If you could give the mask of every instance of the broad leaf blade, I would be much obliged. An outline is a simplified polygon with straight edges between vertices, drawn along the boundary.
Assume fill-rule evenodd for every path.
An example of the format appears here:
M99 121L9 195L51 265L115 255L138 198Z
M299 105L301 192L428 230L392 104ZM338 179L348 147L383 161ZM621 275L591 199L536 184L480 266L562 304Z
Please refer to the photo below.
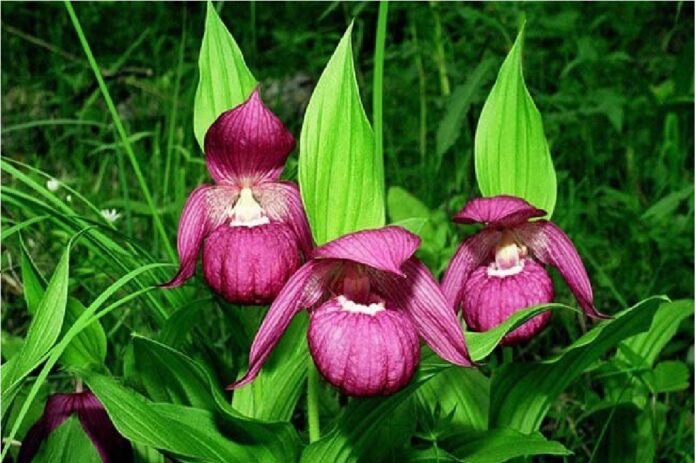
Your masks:
M555 205L557 190L556 176L543 129L541 116L526 87L522 72L522 47L524 36L524 29L522 29L501 68L494 86L485 103L479 119L475 137L475 166L477 182L484 197L506 194L522 197L537 207L545 209L551 217Z
M307 373L308 351L306 337L308 322L306 313L302 312L294 319L257 378L250 384L234 392L232 406L241 413L252 418L270 421L290 421L298 401L303 392Z
M293 451L286 447L282 452L276 451L280 446L273 447L267 443L255 442L243 428L219 417L209 411L181 405L151 402L135 392L118 384L113 378L82 370L81 375L104 406L117 429L128 439L141 444L175 453L175 454L215 462L244 461L283 461L287 458L292 459Z
M459 434L445 440L442 445L455 456L468 463L497 463L507 461L513 458L536 455L568 455L573 454L559 442L549 441L540 433L523 434L515 430L503 428L504 429L494 429L481 432Z
M100 463L102 459L80 423L77 416L72 416L52 432L41 446L38 452L32 460L35 463L74 462L87 463Z
M245 101L249 96L256 85L256 80L249 70L244 60L241 50L215 10L211 2L207 2L207 9L204 34L199 57L199 80L194 103L194 133L200 147L204 149L204 138L207 131L210 126L222 112L231 109Z
M303 123L300 141L299 182L303 201L315 241L320 245L347 233L363 229L381 227L385 221L383 160L376 154L374 136L361 102L354 67L351 40L352 24L342 38L319 80L308 105Z
M552 402L563 390L583 373L585 369L613 347L626 338L647 330L663 297L651 297L618 314L613 320L603 322L591 330L556 356L543 362L507 364L495 372L491 381L491 404L489 422L492 427L509 427L524 433L531 433L538 429Z

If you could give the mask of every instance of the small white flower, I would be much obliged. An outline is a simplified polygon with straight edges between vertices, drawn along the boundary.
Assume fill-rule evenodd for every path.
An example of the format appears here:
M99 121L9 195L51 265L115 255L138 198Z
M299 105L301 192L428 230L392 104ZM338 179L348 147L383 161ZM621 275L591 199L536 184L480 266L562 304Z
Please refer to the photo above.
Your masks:
M69 202L73 201L72 200L72 197L69 193L66 197L66 201Z
M118 210L112 209L102 209L101 212L102 217L108 222L113 224L114 223L120 218L121 214L116 211Z
M56 192L60 187L60 183L57 179L53 178L51 178L46 182L46 186L48 190L52 192Z

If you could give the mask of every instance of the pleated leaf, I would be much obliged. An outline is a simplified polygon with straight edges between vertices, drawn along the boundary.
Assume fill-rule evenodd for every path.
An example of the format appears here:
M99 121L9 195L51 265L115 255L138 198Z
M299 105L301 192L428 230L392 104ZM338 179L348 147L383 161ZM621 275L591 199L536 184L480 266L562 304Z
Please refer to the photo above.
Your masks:
M651 297L616 315L614 319L602 322L554 357L545 361L530 363L520 362L506 365L496 370L491 380L491 394L489 422L491 427L509 427L526 434L537 431L551 404L561 392L573 382L594 362L625 339L648 330L659 304L666 299L662 297Z
M231 109L245 101L250 95L257 83L246 64L242 52L231 34L220 18L211 2L207 2L207 9L204 34L199 56L199 81L195 96L193 125L195 136L202 150L205 134L210 126L222 112Z
M320 245L347 233L362 229L381 227L385 221L383 160L375 150L374 135L361 102L354 67L351 40L352 24L345 33L320 78L309 102L303 123L300 141L299 182L303 200L315 240Z
M524 32L523 28L502 65L495 83L485 103L480 116L475 136L475 168L478 185L484 197L506 194L522 197L535 206L546 210L551 217L556 201L557 187L556 176L543 128L542 118L531 97L525 84L522 71L522 51Z

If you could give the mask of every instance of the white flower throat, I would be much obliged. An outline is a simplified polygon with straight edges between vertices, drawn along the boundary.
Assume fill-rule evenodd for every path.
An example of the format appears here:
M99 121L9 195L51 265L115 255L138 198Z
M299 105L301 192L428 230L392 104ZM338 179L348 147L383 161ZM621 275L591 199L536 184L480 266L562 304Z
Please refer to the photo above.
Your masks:
M238 198L231 212L232 217L230 222L230 226L242 226L251 227L270 223L269 219L265 216L262 208L258 202L255 199L250 188L245 187L241 190Z
M525 258L528 254L526 246L520 246L507 231L495 249L495 261L490 264L487 271L489 276L503 277L510 276L520 273L524 268Z

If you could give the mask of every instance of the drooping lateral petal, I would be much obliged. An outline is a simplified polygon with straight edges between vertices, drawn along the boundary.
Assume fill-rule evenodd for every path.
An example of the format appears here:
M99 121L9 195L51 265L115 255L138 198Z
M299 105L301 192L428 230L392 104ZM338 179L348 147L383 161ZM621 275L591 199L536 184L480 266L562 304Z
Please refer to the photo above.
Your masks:
M557 225L548 221L540 221L516 226L513 231L539 261L556 267L575 296L579 304L586 314L593 318L611 318L595 310L593 303L593 293L589 278L578 252L570 239Z
M239 192L237 188L230 186L215 186L203 185L195 189L188 198L181 215L177 237L177 244L180 266L178 271L174 278L160 287L173 288L181 285L194 274L198 257L202 242L215 228L225 222L230 216Z
M291 277L275 299L255 336L250 351L248 369L245 375L227 388L229 390L238 388L247 384L254 380L289 325L292 319L300 310L310 307L317 303L323 294L322 278L325 272L332 264L323 262L311 261L304 265Z
M290 226L296 235L302 251L307 261L311 258L313 246L313 241L307 218L305 212L298 187L294 183L286 181L269 182L258 185L253 188L253 192L267 216L272 221L277 221L285 223Z
M411 258L401 266L405 277L385 274L376 277L372 280L377 288L388 301L407 315L424 341L442 358L458 365L467 366L472 365L466 345L463 332L454 310L445 298L429 270L419 261L415 258Z
M205 138L204 145L208 170L215 181L247 186L265 181L276 181L282 172L288 154L293 150L295 143L293 136L278 118L263 104L257 88L244 103L220 115L207 131Z
M313 257L317 259L344 259L363 264L376 269L399 275L404 275L401 269L402 264L412 256L420 244L420 237L400 227L394 226L388 226L378 229L361 231L345 235L314 250Z
M534 217L541 217L547 214L545 211L534 207L522 198L505 195L498 195L500 196L476 198L468 202L462 210L453 217L453 221L459 223L484 223L496 226L504 227L508 227L525 222Z
M81 425L99 453L103 463L112 463L129 462L133 461L133 453L129 443L116 429L103 406L92 393L88 393L84 398L77 412Z
M502 232L492 229L486 228L468 238L462 242L450 262L442 280L441 287L443 293L451 306L457 311L461 298L461 292L470 273L490 256L492 250L502 236Z

